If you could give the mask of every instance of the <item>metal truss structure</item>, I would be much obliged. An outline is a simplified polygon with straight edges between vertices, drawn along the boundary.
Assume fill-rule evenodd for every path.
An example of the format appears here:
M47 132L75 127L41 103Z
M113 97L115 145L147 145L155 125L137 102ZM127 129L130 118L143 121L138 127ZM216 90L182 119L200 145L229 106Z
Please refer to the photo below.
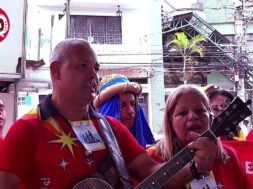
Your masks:
M174 70L181 71L183 66L182 61L182 57L178 53L169 51L166 45L173 37L176 32L183 32L190 38L200 34L206 37L207 41L200 44L204 47L204 57L200 57L196 54L197 55L193 57L200 63L194 65L192 64L187 64L186 71L194 70L194 72L204 75L206 77L205 73L209 73L212 71L218 71L224 75L233 82L235 82L235 77L238 72L238 67L240 66L236 57L235 49L233 47L234 45L224 36L199 16L193 12L177 15L172 17L168 17L164 14L162 18L163 38L164 52L164 67L170 70ZM252 88L253 84L252 78L253 76L253 71L245 67L245 71L244 75L245 79L245 84L247 88ZM207 84L203 80L201 84Z

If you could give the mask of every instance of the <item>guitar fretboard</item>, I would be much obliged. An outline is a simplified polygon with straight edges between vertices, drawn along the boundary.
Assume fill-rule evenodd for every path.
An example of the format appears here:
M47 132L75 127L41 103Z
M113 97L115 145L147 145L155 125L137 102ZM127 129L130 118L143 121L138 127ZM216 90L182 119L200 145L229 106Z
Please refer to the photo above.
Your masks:
M193 159L194 154L194 150L186 146L178 153L168 162L163 165L160 169L156 171L148 177L136 187L134 188L137 189L147 189L147 188L151 189L155 189L160 188L171 178L183 168L187 163ZM203 133L202 133L201 137L207 137L212 141L216 140L216 138L213 133L209 130L208 130Z

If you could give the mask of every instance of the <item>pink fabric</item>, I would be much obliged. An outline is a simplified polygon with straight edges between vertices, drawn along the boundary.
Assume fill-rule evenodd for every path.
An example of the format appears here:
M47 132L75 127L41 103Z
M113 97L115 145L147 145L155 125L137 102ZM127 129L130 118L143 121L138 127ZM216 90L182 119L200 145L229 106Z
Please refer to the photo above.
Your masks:
M243 167L244 171L244 175L245 173L250 186L250 188L253 188L253 149L253 141L227 141L223 143L225 143L230 146L237 150L242 158Z

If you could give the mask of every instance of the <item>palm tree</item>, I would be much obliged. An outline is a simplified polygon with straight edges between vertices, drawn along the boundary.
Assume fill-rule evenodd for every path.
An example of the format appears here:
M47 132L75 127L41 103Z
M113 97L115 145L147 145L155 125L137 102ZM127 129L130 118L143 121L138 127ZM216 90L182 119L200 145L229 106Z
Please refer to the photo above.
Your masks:
M172 46L169 51L172 52L177 52L181 54L183 58L183 81L185 85L187 82L186 78L185 77L185 73L186 63L198 63L197 60L194 59L192 55L195 53L197 53L202 57L203 57L203 53L204 47L203 47L197 44L203 41L206 41L206 38L202 35L199 34L190 39L189 40L184 32L176 32L174 35L174 39L171 40L167 45L168 48L171 44Z

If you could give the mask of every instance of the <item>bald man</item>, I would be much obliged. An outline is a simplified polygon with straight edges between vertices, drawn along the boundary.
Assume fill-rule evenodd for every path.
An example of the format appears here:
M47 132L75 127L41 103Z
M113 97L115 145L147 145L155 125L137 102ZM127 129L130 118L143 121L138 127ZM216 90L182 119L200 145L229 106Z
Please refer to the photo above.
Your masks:
M26 189L35 188L48 188L52 189L67 188L72 188L83 179L96 174L104 176L108 175L103 173L104 161L109 155L108 150L104 141L104 136L98 123L101 116L94 111L90 105L94 99L96 95L98 83L98 72L100 67L95 53L87 41L81 39L68 39L59 43L54 49L50 66L50 70L53 87L52 95L47 96L42 103L38 105L38 108L31 111L13 124L1 146L0 151L0 188L9 189L21 187ZM115 119L110 117L106 117L118 141L127 168L132 177L141 180L147 177L148 175L162 166L162 164L157 163L149 157L124 125L123 125ZM200 138L189 146L196 150L195 155L197 170L202 172L209 170L216 156L217 149L209 146L213 143L204 138ZM168 182L168 186L178 186L193 178L190 167L186 166ZM113 181L120 181L118 174L112 175ZM114 184L112 188L118 188ZM111 160L108 165L112 165ZM111 169L104 169L106 171Z
M0 99L0 141L2 141L3 137L3 130L6 120L6 112L4 104L2 99Z

